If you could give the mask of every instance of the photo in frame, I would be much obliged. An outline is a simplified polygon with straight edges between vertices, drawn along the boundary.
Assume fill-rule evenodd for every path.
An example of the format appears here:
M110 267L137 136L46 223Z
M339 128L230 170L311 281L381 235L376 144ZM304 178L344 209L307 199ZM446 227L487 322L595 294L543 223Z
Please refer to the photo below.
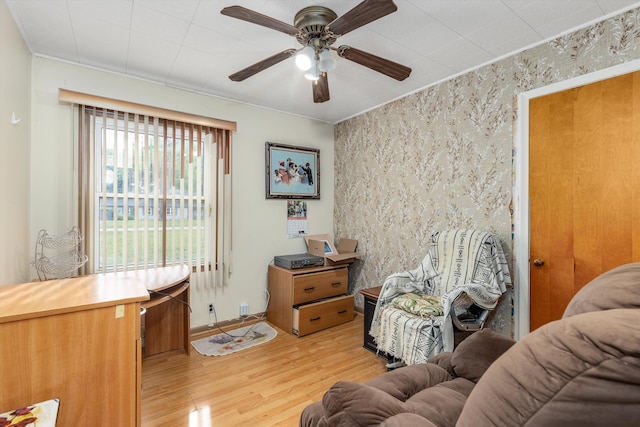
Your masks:
M265 142L266 168L266 199L320 199L320 180L319 149L301 147Z
M324 252L325 256L328 255L336 255L339 253L331 240L329 234L318 234L314 235L306 235L304 238L308 249L309 245L309 241L314 240L319 241L324 243Z

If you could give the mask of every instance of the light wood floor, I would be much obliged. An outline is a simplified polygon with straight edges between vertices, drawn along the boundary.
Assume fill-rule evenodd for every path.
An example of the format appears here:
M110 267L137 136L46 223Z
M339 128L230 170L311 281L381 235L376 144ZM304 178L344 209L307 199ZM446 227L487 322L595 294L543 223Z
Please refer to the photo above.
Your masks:
M301 411L310 403L320 400L325 391L334 383L340 380L364 382L386 371L385 361L363 347L363 316L358 314L352 322L299 338L288 334L277 328L278 334L276 338L264 344L226 356L214 357L203 356L192 349L190 356L178 351L148 357L143 360L142 375L142 426L185 426L189 427L222 426L297 426ZM191 338L198 339L208 336L204 334Z

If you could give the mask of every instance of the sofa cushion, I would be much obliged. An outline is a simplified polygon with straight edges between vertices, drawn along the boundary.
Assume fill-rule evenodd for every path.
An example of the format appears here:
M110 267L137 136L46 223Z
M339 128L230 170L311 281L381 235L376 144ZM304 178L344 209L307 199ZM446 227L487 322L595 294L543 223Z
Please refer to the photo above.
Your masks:
M484 329L474 333L459 344L451 356L451 366L457 377L462 377L474 382L478 381L493 362L497 359L515 343L512 339L499 334L488 329Z
M415 413L429 420L439 426L453 426L457 420L469 395L470 395L475 385L475 383L464 378L456 378L449 381L441 383L429 388L423 390L411 397L406 403L407 412Z
M469 397L456 426L523 425L552 427L572 425L587 426L637 426L640 413L640 309L613 309L575 315L543 326L523 338L494 363L480 380Z
M409 426L414 427L439 427L430 421L416 414L408 413L403 413L391 417L386 420L380 424L380 427L405 427Z
M346 381L336 383L325 393L322 403L325 409L325 417L323 421L330 426L376 426L388 419L397 415L406 413L418 415L438 426L454 424L475 384L463 378L457 378L437 384L433 386L428 386L412 396L404 402L379 389L368 384Z
M385 373L365 383L385 392L399 400L405 401L415 394L424 389L449 380L452 378L447 371L436 365L424 364L416 364L393 370Z
M322 402L318 401L311 404L305 407L301 414L299 426L328 427L324 419L325 411Z
M324 394L322 402L325 409L325 420L328 425L351 426L371 426L378 425L391 416L406 412L404 402L383 391L369 385L350 381L339 381L330 387L328 391Z
M596 311L620 308L631 308L640 309L640 263L632 263L623 265L608 271L598 276L582 288L572 299L565 310L563 318L582 313Z

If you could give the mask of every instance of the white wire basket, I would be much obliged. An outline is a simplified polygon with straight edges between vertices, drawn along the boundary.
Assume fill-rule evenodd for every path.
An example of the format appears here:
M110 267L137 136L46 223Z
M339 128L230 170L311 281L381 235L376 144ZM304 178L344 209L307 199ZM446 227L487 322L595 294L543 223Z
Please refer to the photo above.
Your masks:
M74 226L67 233L60 235L53 235L44 229L40 231L36 242L35 253L33 264L38 274L39 280L61 279L73 276L81 266L87 262L88 257L79 250L79 246L83 239L83 237L78 228ZM49 256L45 253L45 249L54 249L59 251L55 254ZM60 252L66 249L66 252Z

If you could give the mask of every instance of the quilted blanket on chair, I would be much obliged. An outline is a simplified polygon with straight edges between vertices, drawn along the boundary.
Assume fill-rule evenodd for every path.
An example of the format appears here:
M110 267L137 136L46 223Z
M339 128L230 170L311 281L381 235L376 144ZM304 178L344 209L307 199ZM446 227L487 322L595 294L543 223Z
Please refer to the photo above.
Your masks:
M429 251L419 266L414 270L393 274L385 280L374 312L370 333L375 339L379 350L402 359L407 364L425 363L429 357L444 351L453 351L453 326L451 320L454 299L464 292L478 305L484 308L493 309L511 281L507 262L500 243L496 237L488 233L476 230L452 230L433 233L431 239ZM443 315L424 319L391 306L391 301L397 296L409 292L418 292L442 297Z

